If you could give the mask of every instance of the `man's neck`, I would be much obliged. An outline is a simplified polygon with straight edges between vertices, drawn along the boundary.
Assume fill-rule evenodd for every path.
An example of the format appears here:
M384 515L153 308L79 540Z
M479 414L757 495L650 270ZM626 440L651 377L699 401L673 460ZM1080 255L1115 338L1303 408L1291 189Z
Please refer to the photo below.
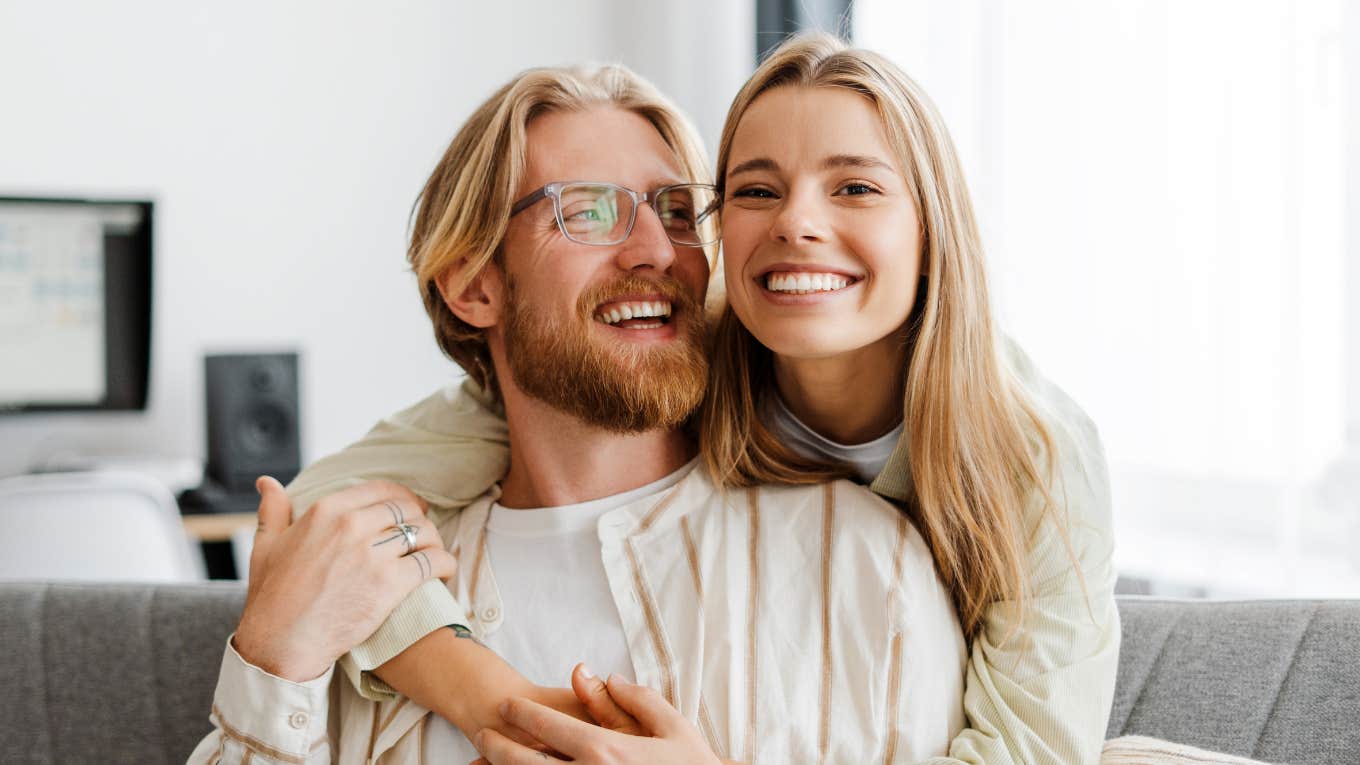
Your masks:
M510 446L510 469L501 484L500 504L512 508L556 507L584 502L632 490L661 479L685 465L696 453L696 446L683 431L662 429L641 433L624 435L597 428L550 406L521 394L506 404Z

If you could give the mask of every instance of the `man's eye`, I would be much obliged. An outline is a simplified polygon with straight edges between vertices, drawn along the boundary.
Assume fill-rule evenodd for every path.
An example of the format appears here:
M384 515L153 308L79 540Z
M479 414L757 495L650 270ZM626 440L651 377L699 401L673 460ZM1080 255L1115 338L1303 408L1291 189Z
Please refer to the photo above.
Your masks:
M669 225L683 225L691 223L693 218L692 208L684 206L677 206L661 210L660 217Z

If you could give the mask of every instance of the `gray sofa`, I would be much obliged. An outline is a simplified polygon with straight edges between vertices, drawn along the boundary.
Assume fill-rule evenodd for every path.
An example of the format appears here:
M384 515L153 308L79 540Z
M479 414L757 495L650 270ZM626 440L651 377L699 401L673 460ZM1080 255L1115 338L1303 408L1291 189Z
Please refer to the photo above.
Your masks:
M223 645L241 610L244 590L237 583L168 586L0 583L0 722L0 763L181 763L209 728L207 717ZM1290 601L1200 602L1126 598L1120 601L1124 639L1109 737L1138 734L1279 763L1360 763L1360 601Z

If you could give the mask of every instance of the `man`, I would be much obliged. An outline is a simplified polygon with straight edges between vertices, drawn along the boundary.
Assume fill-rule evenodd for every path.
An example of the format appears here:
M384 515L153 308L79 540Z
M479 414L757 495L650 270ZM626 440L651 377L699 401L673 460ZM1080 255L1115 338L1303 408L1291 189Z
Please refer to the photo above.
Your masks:
M541 756L492 729L463 732L404 697L373 701L330 669L417 584L441 577L471 612L449 616L538 684L562 682L578 660L611 679L608 691L637 721L636 735L587 726L529 699L513 699L503 712L509 721L575 762L714 762L720 756L752 762L907 762L942 753L961 724L963 641L926 547L899 511L850 483L723 492L709 480L682 425L702 399L706 376L702 307L717 200L711 187L694 184L704 165L684 121L651 87L617 67L594 70L537 70L521 75L486 102L462 129L426 185L409 252L441 345L504 407L511 451L504 479L465 510L438 517L440 541L420 499L396 486L369 483L327 496L289 526L289 506L276 483L262 480L261 524L245 613L225 653L212 718L217 730L201 743L190 762L465 761L480 753L497 765ZM431 681L410 696L439 703L438 664L423 666ZM441 628L430 639L461 643ZM593 676L577 671L578 692Z

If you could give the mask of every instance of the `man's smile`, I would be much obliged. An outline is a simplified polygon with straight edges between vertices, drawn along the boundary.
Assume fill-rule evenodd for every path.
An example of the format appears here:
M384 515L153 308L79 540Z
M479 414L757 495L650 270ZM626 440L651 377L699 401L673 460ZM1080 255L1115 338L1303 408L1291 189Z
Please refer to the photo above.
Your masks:
M611 300L597 307L594 316L596 321L623 329L655 329L664 326L669 322L672 311L672 303L668 298L653 296L646 299L623 298Z

